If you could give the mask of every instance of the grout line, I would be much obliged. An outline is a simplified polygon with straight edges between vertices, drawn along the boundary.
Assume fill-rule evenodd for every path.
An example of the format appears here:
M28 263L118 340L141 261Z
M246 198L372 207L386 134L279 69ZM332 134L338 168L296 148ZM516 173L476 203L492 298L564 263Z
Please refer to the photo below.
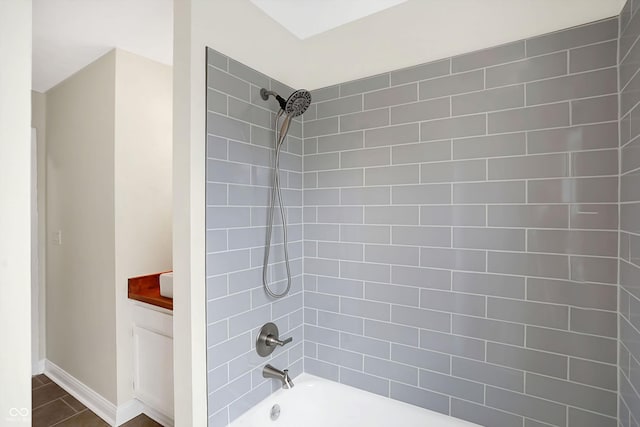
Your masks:
M54 424L53 424L48 427L54 427L59 425L78 416L83 413L87 411L92 412L87 408L86 407L83 411L77 412L71 416L62 420L59 421ZM97 415L95 416L98 418L99 418ZM103 420L101 419L100 419L101 421Z
M385 129L396 126L403 126L413 124L424 124L436 122L449 121L461 118L477 117L482 115L507 112L516 110L533 109L540 107L559 105L563 104L568 105L571 100L567 100L545 104L538 104L530 106L513 108L502 110L474 113L451 117L446 116L439 118L418 121L406 122L390 126L389 125L360 129L356 129L352 131L321 134L309 138L337 136L346 133L366 130L367 131ZM604 124L617 124L618 120L606 120L608 121L592 122L586 123L573 126L569 124L557 126L535 128L529 129L527 128L478 134L471 134L458 137L452 137L457 140L469 139L481 136L493 136L515 134L526 132L537 132L557 130L563 130L586 127ZM415 141L410 143L415 143L419 142L426 143L453 139L450 137L444 137L444 139L439 139ZM213 136L219 136L215 134L207 134ZM319 154L325 154L329 152L316 153ZM312 156L315 154L308 154L307 156ZM405 144L394 144L397 145L407 145ZM581 98L585 100L590 98ZM252 145L261 145L252 143Z
M72 409L76 414L81 412L83 411L78 411L74 408L67 402L64 400L64 396L59 399L60 400ZM87 408L85 407L85 409L89 409Z
M618 57L618 66L621 66L633 51L640 38L636 36L635 40L634 41L628 49L624 56L621 59L619 56L620 51L621 50L617 49ZM631 19L630 21L627 25L626 29L631 22ZM620 41L622 38L622 33L619 39Z

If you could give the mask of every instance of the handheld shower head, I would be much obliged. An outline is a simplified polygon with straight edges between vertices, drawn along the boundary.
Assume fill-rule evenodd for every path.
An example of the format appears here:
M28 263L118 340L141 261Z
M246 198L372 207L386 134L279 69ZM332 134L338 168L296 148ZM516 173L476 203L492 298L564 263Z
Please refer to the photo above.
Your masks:
M274 96L279 103L280 109L275 117L275 145L274 149L275 159L273 178L273 187L267 222L266 240L263 263L262 276L263 287L267 295L273 298L281 298L289 293L291 286L291 275L288 251L287 224L280 183L280 174L279 163L282 146L287 137L290 125L294 118L303 114L311 104L311 94L305 90L295 90L286 101L275 92L262 88L260 94L263 100L267 101L270 96ZM274 215L276 207L276 201L279 209L282 225L283 248L287 278L287 286L283 292L277 293L272 290L268 278L268 271ZM278 132L278 126L281 118L282 123Z
M307 90L301 89L302 90L297 90L290 95L286 102L286 105L284 109L286 114L292 117L296 117L301 115L307 110L311 103L311 95Z
M291 94L287 100L283 98L276 93L262 88L260 92L262 99L266 101L269 96L274 96L279 103L282 110L290 117L296 117L302 115L307 110L311 103L311 94L305 89L297 90Z

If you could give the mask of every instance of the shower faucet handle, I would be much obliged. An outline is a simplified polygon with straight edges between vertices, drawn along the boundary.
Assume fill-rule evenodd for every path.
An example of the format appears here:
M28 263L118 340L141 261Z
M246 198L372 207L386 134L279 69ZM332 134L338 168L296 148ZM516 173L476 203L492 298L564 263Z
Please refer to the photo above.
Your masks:
M274 336L269 335L268 337L267 335L266 341L267 345L271 346L276 345L283 346L293 341L293 337L290 337L282 341L277 338L272 337Z
M293 341L293 336L282 340L279 339L279 332L277 327L273 322L269 322L262 327L256 339L256 352L262 357L267 357L274 351L277 346L283 346Z

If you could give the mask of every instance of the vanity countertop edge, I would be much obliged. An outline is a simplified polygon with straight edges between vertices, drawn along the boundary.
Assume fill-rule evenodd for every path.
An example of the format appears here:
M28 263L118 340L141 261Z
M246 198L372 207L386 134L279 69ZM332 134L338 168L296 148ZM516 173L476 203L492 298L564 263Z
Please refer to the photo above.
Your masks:
M128 298L164 308L169 310L173 310L173 299L161 296L160 293L160 275L167 272L162 272L153 274L135 277L128 279Z

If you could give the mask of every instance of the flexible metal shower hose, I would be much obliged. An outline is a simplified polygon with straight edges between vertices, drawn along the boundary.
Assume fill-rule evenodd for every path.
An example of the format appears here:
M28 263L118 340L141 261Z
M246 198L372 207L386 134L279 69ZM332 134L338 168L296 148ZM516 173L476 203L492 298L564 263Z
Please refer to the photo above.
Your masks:
M288 248L286 213L281 192L280 177L280 169L279 164L281 147L288 134L291 118L289 115L285 115L280 133L278 131L278 122L284 112L281 109L276 116L275 123L275 142L276 140L273 186L267 220L267 228L263 268L263 285L266 293L273 298L281 298L287 295L291 287L291 277ZM283 245L285 262L287 277L287 286L283 293L275 293L270 287L268 280L268 267L271 245L271 241L276 201L278 205L282 222L283 234Z

